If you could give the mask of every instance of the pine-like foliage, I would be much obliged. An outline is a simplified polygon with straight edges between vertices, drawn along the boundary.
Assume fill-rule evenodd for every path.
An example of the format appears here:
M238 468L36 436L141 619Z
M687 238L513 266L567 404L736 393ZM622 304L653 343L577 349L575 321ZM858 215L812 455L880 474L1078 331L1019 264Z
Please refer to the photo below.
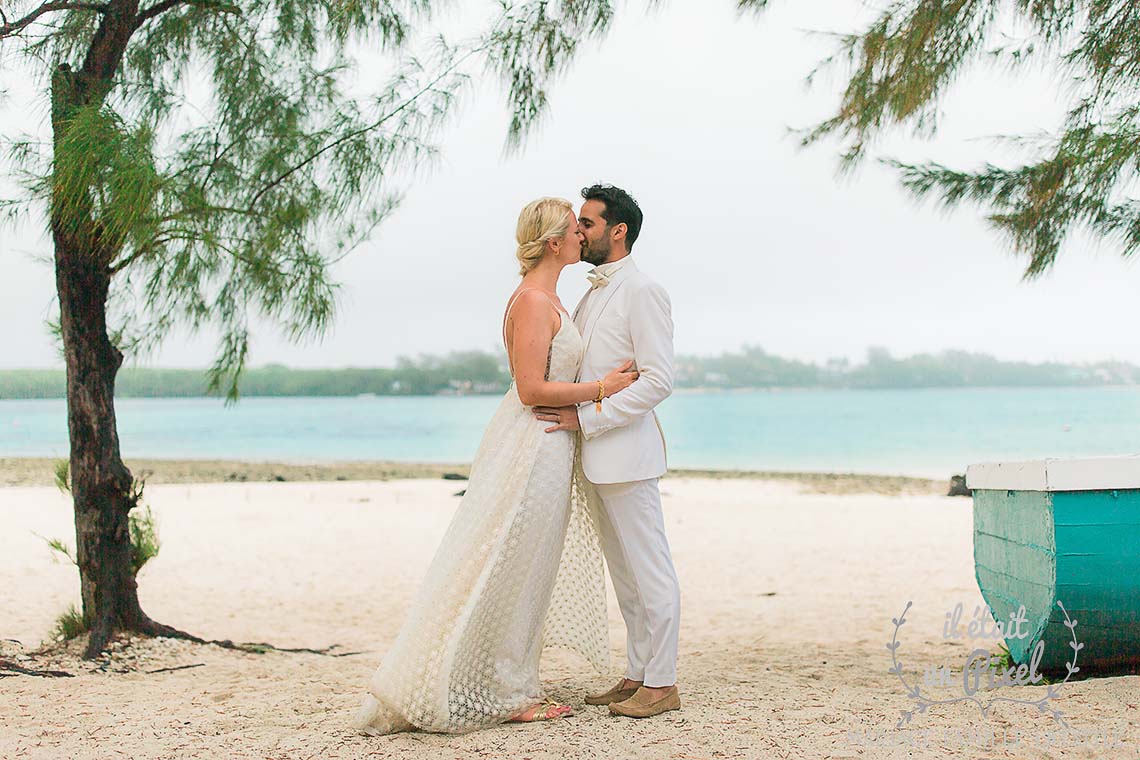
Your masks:
M1010 242L1016 254L1027 257L1026 279L1049 271L1066 239L1080 229L1119 248L1124 257L1132 255L1140 244L1140 202L1130 195L1137 178L1140 143L1140 4L1130 0L895 0L863 32L842 37L839 52L824 63L847 63L850 73L836 114L805 133L804 145L831 135L843 141L842 168L851 168L862 159L873 140L892 127L905 126L928 135L937 130L937 105L951 84L971 66L994 65L1014 68L1031 63L1056 66L1059 97L1072 99L1060 131L1043 139L1018 138L1016 142L1034 152L1033 162L1007 169L988 163L977 171L958 170L935 163L915 165L888 159L884 162L900 171L903 184L918 197L933 197L949 208L970 201L987 209L989 222Z
M173 327L218 329L221 337L210 386L235 400L256 319L279 325L290 337L318 336L330 325L338 292L328 266L366 238L399 201L400 183L434 158L433 135L453 110L465 82L482 72L503 77L513 115L507 142L516 148L546 108L546 86L564 68L582 41L601 32L614 13L610 2L594 0L484 2L486 25L467 39L451 42L430 35L435 3L425 0L154 0L99 2L0 3L0 81L35 67L55 89L69 81L82 88L84 105L67 110L55 140L7 139L10 155L31 201L50 211L54 221L112 273L112 342L126 352L154 347ZM385 71L362 71L348 51L365 46L387 50ZM9 64L22 57L21 71Z

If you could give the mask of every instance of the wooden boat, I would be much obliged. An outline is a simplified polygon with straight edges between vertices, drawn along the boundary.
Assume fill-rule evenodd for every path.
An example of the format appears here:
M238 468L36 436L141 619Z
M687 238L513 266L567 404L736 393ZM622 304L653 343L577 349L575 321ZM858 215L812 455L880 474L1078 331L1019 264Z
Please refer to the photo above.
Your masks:
M1064 672L1074 653L1073 641L1080 643L1077 666L1083 671L1116 670L1140 665L1140 456L1075 459L1053 459L972 465L967 469L967 485L973 491L974 551L977 583L995 621L1009 621L1022 604L1025 608L1024 638L1005 637L1013 661L1028 663L1039 641L1045 644L1038 669L1044 672Z

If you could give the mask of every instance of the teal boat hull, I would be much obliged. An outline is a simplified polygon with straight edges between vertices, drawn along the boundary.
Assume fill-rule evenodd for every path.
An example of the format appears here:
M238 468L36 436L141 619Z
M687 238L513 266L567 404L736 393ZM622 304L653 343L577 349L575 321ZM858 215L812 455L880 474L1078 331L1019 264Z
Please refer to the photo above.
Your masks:
M1015 663L1028 663L1038 642L1045 642L1039 669L1043 672L1065 672L1074 652L1071 641L1083 644L1076 662L1082 671L1113 670L1140 665L1140 488L1060 491L982 488L973 490L974 553L977 584L996 621L1007 621L1025 606L1024 638L1006 637L1006 644ZM1072 630L1065 623L1076 621Z

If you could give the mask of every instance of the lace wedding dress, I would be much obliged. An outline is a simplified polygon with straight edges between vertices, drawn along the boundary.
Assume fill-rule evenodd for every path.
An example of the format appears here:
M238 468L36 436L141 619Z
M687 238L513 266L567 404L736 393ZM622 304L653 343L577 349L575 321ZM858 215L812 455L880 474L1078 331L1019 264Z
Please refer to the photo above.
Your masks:
M597 530L599 502L583 486L578 433L562 430L546 434L547 423L534 418L531 407L522 404L513 381L484 433L472 464L467 490L437 550L400 633L373 676L367 697L351 722L362 733L379 734L412 729L452 733L465 732L498 723L543 698L538 676L539 658L543 647L557 645L579 652L598 672L607 672L609 660L603 562ZM583 353L583 340L569 315L559 310L561 322L549 350L547 380L573 383Z

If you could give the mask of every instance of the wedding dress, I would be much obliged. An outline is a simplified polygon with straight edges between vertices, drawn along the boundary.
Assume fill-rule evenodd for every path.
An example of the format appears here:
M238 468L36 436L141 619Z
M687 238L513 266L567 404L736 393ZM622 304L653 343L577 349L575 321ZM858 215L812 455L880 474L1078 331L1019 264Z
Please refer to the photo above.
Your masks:
M539 657L544 647L557 645L580 653L598 672L607 673L609 657L603 563L597 528L600 502L583 486L578 433L564 430L545 432L549 424L534 418L532 408L521 403L513 380L485 431L473 461L468 486L431 563L400 632L372 678L368 694L351 722L362 733L379 734L414 729L455 734L493 725L543 698L538 676ZM583 351L583 340L570 316L559 309L561 323L550 345L546 376L549 381L574 382Z

